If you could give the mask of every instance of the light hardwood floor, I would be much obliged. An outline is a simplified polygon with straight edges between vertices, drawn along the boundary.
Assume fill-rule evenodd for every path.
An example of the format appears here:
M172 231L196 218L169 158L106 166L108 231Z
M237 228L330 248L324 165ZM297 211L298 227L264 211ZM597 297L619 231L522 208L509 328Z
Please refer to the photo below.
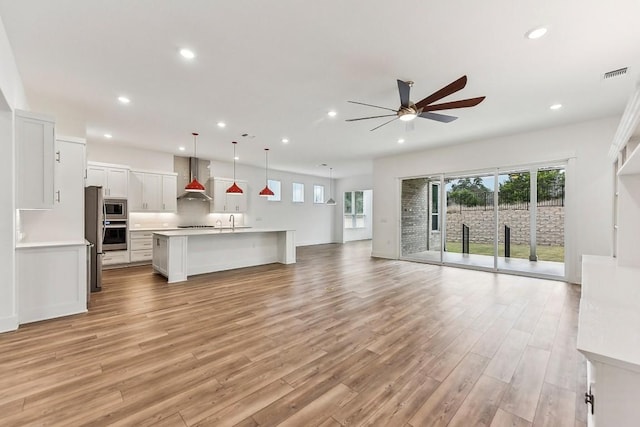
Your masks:
M297 265L272 265L197 276L185 283L169 285L148 266L106 271L102 293L93 294L89 314L22 326L18 331L0 335L0 426L42 425L228 426L329 426L352 425L387 426L585 426L586 411L583 402L585 361L575 349L580 288L565 283L405 262L370 258L370 241L299 248Z

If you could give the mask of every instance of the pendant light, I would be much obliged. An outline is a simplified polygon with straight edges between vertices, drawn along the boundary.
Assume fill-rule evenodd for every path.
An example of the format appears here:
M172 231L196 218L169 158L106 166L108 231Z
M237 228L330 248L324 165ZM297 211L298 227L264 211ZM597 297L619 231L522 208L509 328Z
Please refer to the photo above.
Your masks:
M259 196L265 197L272 196L274 195L273 191L268 187L268 154L269 148L265 148L265 188L260 191Z
M237 142L233 141L232 143L234 148L233 167L233 184L226 190L226 194L233 195L239 195L243 194L243 190L236 184L236 146Z
M326 205L334 206L336 205L336 201L332 198L332 168L330 168L330 187L329 198L326 202Z
M190 192L204 192L205 188L202 184L197 181L197 176L193 175L190 183L185 186L185 191ZM194 132L192 134L194 138L194 158L198 159L197 158L197 137L199 134Z

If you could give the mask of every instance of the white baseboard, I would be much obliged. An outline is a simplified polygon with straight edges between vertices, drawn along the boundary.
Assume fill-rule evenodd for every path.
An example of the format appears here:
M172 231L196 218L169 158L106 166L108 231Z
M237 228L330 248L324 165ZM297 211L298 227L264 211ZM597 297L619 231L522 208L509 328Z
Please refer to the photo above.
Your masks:
M51 319L72 315L79 314L87 312L86 302L82 303L75 302L56 306L44 307L31 310L25 310L25 312L20 314L20 324L22 324Z
M0 333L12 331L14 331L18 329L18 320L17 316L12 316L10 317L0 318Z
M391 256L388 254L386 254L378 252L372 252L371 255L372 257L379 258L390 259L395 260L399 259L397 257Z

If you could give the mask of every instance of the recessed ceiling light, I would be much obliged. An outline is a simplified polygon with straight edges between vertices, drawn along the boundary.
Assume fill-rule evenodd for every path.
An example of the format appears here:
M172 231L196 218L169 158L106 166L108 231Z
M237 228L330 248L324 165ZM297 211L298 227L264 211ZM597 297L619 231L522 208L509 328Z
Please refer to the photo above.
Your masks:
M558 110L562 108L562 104L554 104L549 107L552 110Z
M185 147L184 146L180 146L179 149L181 151L185 151Z
M528 39L536 39L540 38L546 34L547 32L547 28L545 27L538 27L533 29L526 32L525 35Z
M328 112L328 116L333 117L335 117L337 114L337 112L332 110Z
M225 123L221 121L217 123L217 126L221 128L225 128L226 127L226 123Z
M112 138L112 134L106 133L105 132L104 137L108 139Z
M400 144L402 144L406 141L405 140L401 138L396 141Z
M124 96L119 96L118 99L119 102L123 104L129 104L131 102L129 98Z
M282 141L282 143L286 144L289 143L289 139L285 138L283 138Z
M235 156L234 159L235 160L239 160L239 156Z
M184 48L180 50L181 57L182 56L187 59L191 59L195 58L195 53L188 49Z

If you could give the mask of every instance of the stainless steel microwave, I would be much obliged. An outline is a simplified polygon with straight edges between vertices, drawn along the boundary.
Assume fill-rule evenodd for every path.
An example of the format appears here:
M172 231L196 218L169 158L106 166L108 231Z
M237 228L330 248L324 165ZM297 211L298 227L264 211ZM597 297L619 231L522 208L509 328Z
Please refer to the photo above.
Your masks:
M105 219L107 220L126 221L128 216L127 211L127 199L104 199Z

